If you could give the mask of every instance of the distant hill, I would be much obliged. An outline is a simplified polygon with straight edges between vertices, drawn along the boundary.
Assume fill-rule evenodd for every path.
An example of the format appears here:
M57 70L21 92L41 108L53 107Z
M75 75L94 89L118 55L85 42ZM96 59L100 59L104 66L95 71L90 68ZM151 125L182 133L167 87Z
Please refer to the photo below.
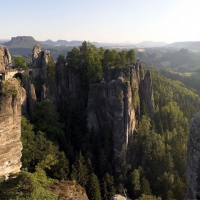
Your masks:
M55 41L49 40L45 40L47 41L41 41L39 42L46 45L55 46L79 46L81 45L83 41L71 40L73 41L59 40Z
M55 61L60 53L66 56L67 53L69 49L71 49L72 48L65 46L66 47L61 46L59 47L52 45L47 45L35 40L33 37L29 36L19 36L17 37L12 37L10 41L6 42L4 40L3 46L4 46L8 47L11 54L14 55L24 55L31 54L32 52L33 47L37 44L39 44L43 50L50 50Z
M167 45L167 43L163 42L158 42L148 41L144 41L136 44L137 46L150 47L161 47Z
M184 42L177 42L170 44L169 44L164 47L178 48L181 49L179 48L184 48L190 50L198 50L199 52L200 48L200 41L188 41Z
M10 41L7 39L0 39L0 45L5 44L3 43Z
M3 43L3 45L8 47L11 48L31 48L31 49L37 44L43 45L40 42L36 41L33 37L29 36L19 36L17 37L12 37L10 41L8 42Z
M162 42L144 41L140 43L122 42L124 43L108 43L104 42L100 43L101 42L94 42L96 41L92 42L91 43L97 46L108 47L119 47L117 46L126 47L157 47L161 47L166 45L167 43ZM40 43L53 46L79 46L81 45L83 41L72 40L72 41L61 40L55 41L49 40L45 40L47 41L40 41Z

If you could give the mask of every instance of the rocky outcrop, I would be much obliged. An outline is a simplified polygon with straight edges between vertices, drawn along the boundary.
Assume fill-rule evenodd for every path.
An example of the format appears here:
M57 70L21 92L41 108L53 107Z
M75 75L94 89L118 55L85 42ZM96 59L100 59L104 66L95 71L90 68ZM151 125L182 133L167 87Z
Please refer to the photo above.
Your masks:
M188 140L188 150L187 169L188 187L187 192L185 198L185 200L192 199L200 199L200 154L200 112L198 112L190 122L190 132Z
M41 68L42 66L42 60L43 54L41 48L39 44L37 44L33 47L32 54L32 67L37 68Z
M70 94L75 100L78 96L79 90L79 81L78 76L75 71L75 70L67 68L64 62L58 62L56 65L56 73L58 78L57 81L57 90L58 94L57 99L59 101L59 105L65 99L67 99L67 96Z
M0 73L6 72L5 71L5 69L11 67L12 65L11 56L9 51L8 48L6 48L4 49L1 45L0 48Z
M36 44L33 49L32 52L32 68L41 68L43 71L42 75L41 73L40 76L42 80L44 84L45 83L47 78L47 67L48 63L50 60L52 56L51 57L51 52L47 50L43 51L41 50L41 46L38 44Z
M74 181L62 181L58 183L50 186L49 185L48 189L55 194L58 198L58 200L88 200L88 198L85 189Z
M30 118L32 121L32 116L33 110L35 107L37 100L36 94L35 92L35 88L33 84L30 84L28 90L27 100L28 102L28 110Z
M24 102L25 98L25 94L24 89L20 86L18 81L15 78L7 80L6 82L1 82L0 89L0 177L5 177L11 173L19 172L21 167L21 162L20 160L21 156L22 144L20 140L21 132L21 106Z
M51 52L47 50L43 51L42 52L41 48L39 44L36 44L33 49L32 52L32 66L31 66L33 73L35 68L39 70L40 68L40 74L36 73L34 73L32 74L32 78L36 78L41 80L37 80L37 82L40 82L40 87L41 89L42 85L46 83L47 79L47 69L49 62L53 62L50 64L54 65L54 62L52 58ZM32 81L33 83L33 80Z
M50 51L45 50L45 51L41 50L40 44L36 44L33 49L32 54L32 64L28 83L27 88L28 94L27 96L28 112L31 120L32 118L32 114L34 106L37 100L38 101L42 101L48 99L49 99L54 102L56 101L55 95L56 89L55 70L55 65ZM48 77L47 75L48 73L47 71L49 66L52 67L51 70L52 75L51 73Z
M145 75L144 80L141 81L141 85L140 88L141 86L140 92L141 90L141 96L142 98L140 99L144 100L148 107L149 113L150 118L153 119L154 119L154 111L155 109L153 95L153 90L152 86L151 73L148 69Z
M147 84L151 84L150 72L146 72L145 79L142 78L142 74L141 69L137 69L133 66L127 66L120 70L114 70L112 67L111 71L107 71L104 75L105 79L100 82L102 83L92 85L89 93L87 109L87 125L89 130L93 129L97 134L105 127L112 132L114 155L113 163L116 171L120 171L119 161L119 157L123 148L124 154L124 158L127 162L130 158L128 155L128 150L130 146L135 129L136 121L136 116L139 117L140 113L140 98L144 98L145 101L150 101L148 103L150 110L150 114L152 111L152 117L154 110L154 104L152 96L152 86ZM139 88L141 84L143 87ZM143 95L140 96L141 92Z
M125 198L125 197L118 194L114 195L110 200L126 200L128 198Z

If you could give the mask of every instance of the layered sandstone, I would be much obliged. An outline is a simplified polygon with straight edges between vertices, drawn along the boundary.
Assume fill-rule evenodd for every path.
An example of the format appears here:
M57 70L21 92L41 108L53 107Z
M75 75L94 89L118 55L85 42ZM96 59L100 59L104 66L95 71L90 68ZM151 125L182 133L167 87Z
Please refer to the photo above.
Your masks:
M0 177L5 177L9 174L19 172L21 167L21 162L20 160L21 156L22 144L20 140L21 132L21 106L24 102L25 98L25 93L16 78L13 78L0 83Z

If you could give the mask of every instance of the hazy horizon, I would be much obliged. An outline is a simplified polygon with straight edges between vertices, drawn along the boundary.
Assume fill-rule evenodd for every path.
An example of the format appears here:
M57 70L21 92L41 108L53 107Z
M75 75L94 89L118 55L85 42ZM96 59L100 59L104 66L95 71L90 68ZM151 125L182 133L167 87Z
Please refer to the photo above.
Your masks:
M200 30L197 25L200 14L198 10L200 3L198 0L170 0L166 1L162 0L153 0L155 1L143 0L139 1L133 0L106 0L98 1L86 0L81 2L77 0L69 1L71 0L43 1L36 0L33 2L22 0L19 2L2 1L3 8L0 14L1 20L1 27L0 39L5 39L9 40L13 37L20 36L33 36L37 41L42 41L50 39L56 41L60 39L69 41L74 40L84 40L92 42L107 43L123 43L127 41L131 43L139 43L144 41L163 42L168 43L188 41L200 41Z

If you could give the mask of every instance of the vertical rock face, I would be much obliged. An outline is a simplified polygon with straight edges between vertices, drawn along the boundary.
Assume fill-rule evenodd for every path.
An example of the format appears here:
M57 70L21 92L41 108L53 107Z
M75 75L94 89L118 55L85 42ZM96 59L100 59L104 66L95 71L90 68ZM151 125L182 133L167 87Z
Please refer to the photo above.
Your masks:
M35 92L35 88L33 84L30 84L29 88L28 89L28 94L27 98L29 103L28 106L29 104L29 109L28 107L29 111L30 118L32 121L32 116L33 110L37 101L37 98Z
M42 90L43 90L43 84L45 84L47 80L47 66L51 58L52 58L51 53L52 52L45 50L46 51L42 51L40 45L38 44L36 44L33 49L32 52L32 74L30 82L34 85L37 92L36 91L37 96L40 96L37 98L40 98ZM39 75L38 73L34 73L34 70L39 70Z
M190 132L188 140L188 152L187 169L188 187L187 192L185 198L185 200L190 199L200 199L200 112L198 112L192 120L191 118L190 125Z
M32 52L32 67L39 68L42 66L42 59L43 55L41 54L43 54L41 50L41 48L39 44L36 44L33 49Z
M155 109L153 97L153 92L152 83L151 76L151 72L148 70L145 75L144 80L142 82L143 86L143 90L142 93L143 91L144 101L145 101L147 105L149 110L149 114L151 119L154 119L154 111Z
M4 53L5 51L4 62L6 68L7 68L11 67L12 63L11 56L9 51L8 48L5 48Z
M88 128L89 130L94 129L97 134L102 128L107 128L112 131L113 142L114 148L114 157L113 162L116 171L120 171L119 160L119 156L122 150L122 147L125 147L126 152L129 148L133 134L135 129L136 121L136 113L140 114L140 104L139 106L140 98L140 84L143 80L145 90L143 97L147 100L153 102L149 102L150 105L154 105L152 97L152 90L150 90L151 86L148 85L150 77L149 71L145 77L149 77L141 80L141 72L133 66L128 66L120 70L116 70L106 71L105 76L105 81L103 80L100 84L96 84L92 85L89 93L87 109L87 116ZM129 160L128 156L124 156L126 160ZM111 76L112 78L118 77L115 79L111 80ZM153 106L152 109L152 116L153 114Z
M25 93L17 80L14 78L5 82L1 82L0 89L0 177L4 177L11 173L20 172L21 162L20 160L21 156L22 144L20 140L21 132L21 105L25 99Z
M4 72L6 68L10 68L8 67L12 66L11 56L9 52L8 48L6 48L4 49L1 45L0 48L0 73Z

